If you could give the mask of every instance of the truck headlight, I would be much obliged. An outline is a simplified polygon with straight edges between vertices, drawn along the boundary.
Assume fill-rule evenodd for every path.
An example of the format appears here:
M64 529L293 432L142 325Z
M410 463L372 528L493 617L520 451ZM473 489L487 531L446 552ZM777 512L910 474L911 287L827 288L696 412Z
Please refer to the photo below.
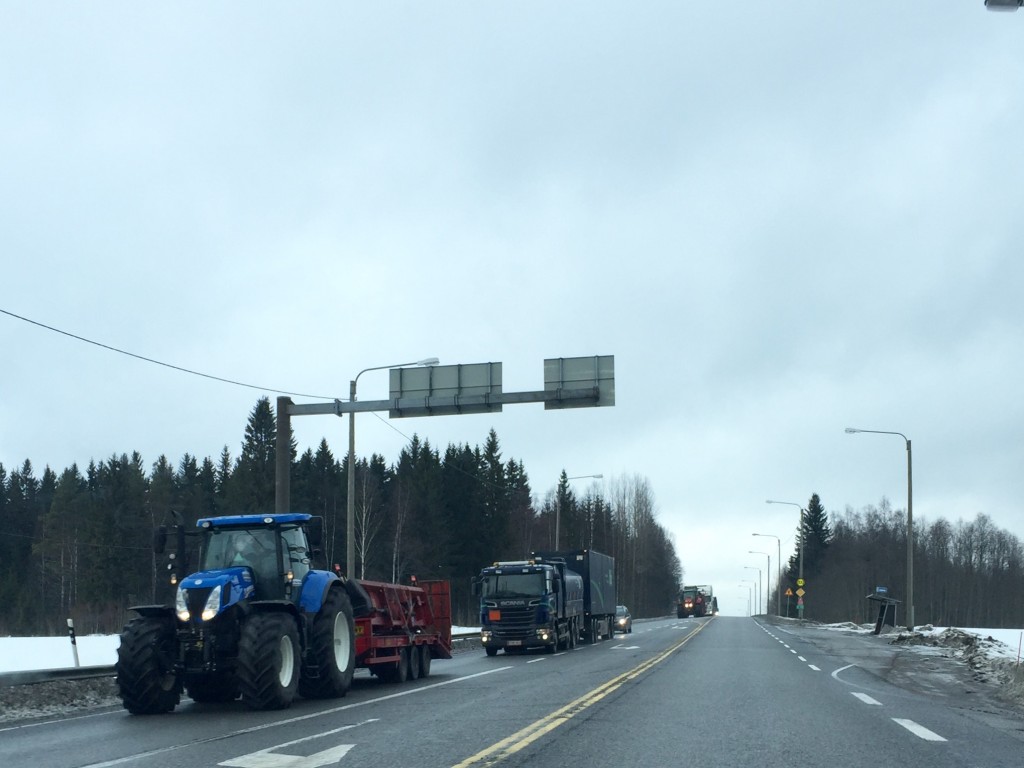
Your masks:
M208 621L213 619L218 614L221 603L221 585L217 585L211 592L201 614L202 621Z

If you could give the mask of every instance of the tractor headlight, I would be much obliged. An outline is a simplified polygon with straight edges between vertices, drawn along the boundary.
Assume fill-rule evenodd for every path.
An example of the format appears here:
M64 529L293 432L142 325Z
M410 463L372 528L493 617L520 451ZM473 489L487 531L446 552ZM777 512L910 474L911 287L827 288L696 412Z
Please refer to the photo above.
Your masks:
M180 588L176 591L175 608L178 619L183 622L187 622L190 617L185 598L184 590Z
M221 585L217 585L211 592L201 614L202 621L209 621L216 617L219 611L221 604L221 595L222 589Z

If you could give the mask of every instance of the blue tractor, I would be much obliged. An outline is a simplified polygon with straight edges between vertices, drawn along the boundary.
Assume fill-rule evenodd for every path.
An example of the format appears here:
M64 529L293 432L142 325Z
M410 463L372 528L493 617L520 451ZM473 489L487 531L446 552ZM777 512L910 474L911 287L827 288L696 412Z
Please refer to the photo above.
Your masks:
M225 702L241 698L252 710L286 709L298 694L308 698L344 697L351 684L355 664L353 603L366 600L360 586L329 570L314 570L312 561L323 541L323 519L303 513L214 517L198 520L197 530L186 532L179 517L174 529L177 546L169 555L170 583L176 588L174 604L132 607L137 616L131 619L121 634L116 666L118 691L125 708L132 714L170 713L177 705L184 690L195 702ZM186 537L198 537L198 571L190 573ZM154 549L161 555L167 547L168 530L161 525L154 537Z

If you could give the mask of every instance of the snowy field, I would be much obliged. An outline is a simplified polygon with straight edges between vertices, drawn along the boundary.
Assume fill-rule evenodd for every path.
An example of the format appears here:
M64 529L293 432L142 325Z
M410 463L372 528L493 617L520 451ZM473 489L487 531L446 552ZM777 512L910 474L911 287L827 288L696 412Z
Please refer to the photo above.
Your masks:
M63 669L76 666L73 648L67 635L58 637L0 637L0 673L33 670ZM91 635L77 638L78 666L113 666L116 662L119 635ZM453 634L479 632L479 628L453 627Z

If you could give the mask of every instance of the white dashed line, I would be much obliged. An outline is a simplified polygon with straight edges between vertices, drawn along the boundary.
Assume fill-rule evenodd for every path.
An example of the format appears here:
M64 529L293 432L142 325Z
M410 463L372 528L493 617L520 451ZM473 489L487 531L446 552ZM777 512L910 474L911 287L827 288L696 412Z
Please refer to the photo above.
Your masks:
M892 718L894 722L900 725L918 737L929 741L944 742L948 740L909 719L896 718Z
M818 671L822 671L818 667L812 664L811 664L809 665L808 665L811 670Z
M870 696L866 694L858 692L851 692L852 695L860 700L865 703L871 705L876 705L881 706L881 702L874 699Z

